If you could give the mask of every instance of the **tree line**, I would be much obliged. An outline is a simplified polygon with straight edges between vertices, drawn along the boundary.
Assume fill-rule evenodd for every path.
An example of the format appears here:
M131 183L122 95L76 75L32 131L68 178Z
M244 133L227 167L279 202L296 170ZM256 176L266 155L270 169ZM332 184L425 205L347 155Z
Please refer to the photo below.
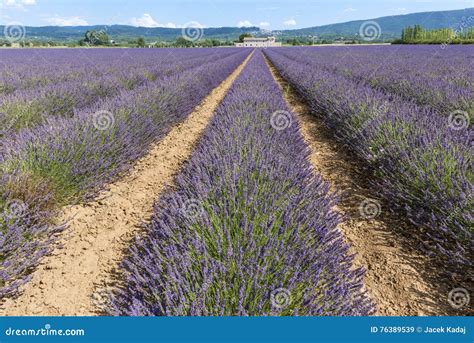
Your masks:
M393 43L412 44L464 44L468 43L470 44L474 43L474 27L463 27L462 25L456 29L449 28L433 29L431 30L425 29L419 25L415 25L414 27L408 26L402 30L401 38Z
M151 42L146 42L144 38L142 37L124 42L116 42L110 39L106 32L102 31L95 31L91 30L86 32L84 38L79 41L79 46L122 46L143 48L146 47L209 47L218 46L233 45L233 41L222 41L214 39L201 39L197 41L188 40L183 37L179 37L170 42L161 41Z

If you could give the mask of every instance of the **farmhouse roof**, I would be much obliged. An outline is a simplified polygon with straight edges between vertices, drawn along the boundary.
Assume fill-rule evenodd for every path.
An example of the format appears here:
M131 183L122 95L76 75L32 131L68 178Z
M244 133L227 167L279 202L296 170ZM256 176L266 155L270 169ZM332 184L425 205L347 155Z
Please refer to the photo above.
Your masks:
M257 37L246 37L245 36L244 41L266 41L271 39L275 37L255 38Z

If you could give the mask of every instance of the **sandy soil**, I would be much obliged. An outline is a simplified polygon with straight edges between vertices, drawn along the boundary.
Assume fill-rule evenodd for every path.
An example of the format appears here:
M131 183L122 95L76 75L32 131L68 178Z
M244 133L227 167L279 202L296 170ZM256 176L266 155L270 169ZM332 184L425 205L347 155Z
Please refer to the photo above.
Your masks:
M211 92L185 121L173 128L163 140L151 148L148 154L135 165L130 173L116 183L111 184L107 191L102 192L94 202L65 208L61 221L70 220L69 227L62 242L62 247L55 250L51 256L46 257L34 273L31 281L22 287L20 296L15 299L7 299L0 309L0 315L93 315L99 313L96 304L101 302L96 297L98 289L105 288L114 283L113 278L116 269L135 234L151 216L153 203L165 186L172 183L183 162L187 160L217 107L236 78L249 60L250 55L223 83Z
M366 268L365 286L377 305L377 315L403 316L408 315L446 315L452 311L447 300L449 289L440 287L438 278L430 261L414 249L408 249L415 244L409 240L400 240L400 233L417 232L417 230L399 218L389 213L389 205L380 200L369 184L369 177L360 171L361 162L347 152L334 140L329 131L315 116L311 114L308 107L295 92L280 76L276 70L267 60L273 75L284 91L286 100L300 123L300 130L311 150L310 160L315 169L326 181L330 182L333 190L344 193L336 210L347 217L339 226L347 242L351 243L351 252L356 253L354 264ZM360 207L365 199L376 199L380 205L380 214L372 219L365 219L360 212Z

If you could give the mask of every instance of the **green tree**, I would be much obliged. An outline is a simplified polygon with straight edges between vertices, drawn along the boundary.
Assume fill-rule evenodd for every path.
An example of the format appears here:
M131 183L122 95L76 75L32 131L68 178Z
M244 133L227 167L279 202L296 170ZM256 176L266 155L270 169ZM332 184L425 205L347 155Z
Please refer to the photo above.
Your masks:
M157 41L154 45L154 47L159 48L168 47L169 45L169 44L163 41Z
M427 44L434 43L443 44L468 43L472 43L472 39L474 36L472 33L474 32L472 28L467 30L454 30L450 28L443 28L439 29L427 30L423 28L419 25L415 25L413 28L409 26L402 30L401 39L394 42L403 43L418 44L423 43Z
M5 39L6 40L0 40L0 46L4 46L9 47L12 45L10 41Z
M206 39L204 40L200 40L197 44L202 47L213 47L225 45L225 42L222 42L216 39Z
M250 37L254 37L250 34L248 33L244 33L240 35L239 38L239 42L243 42L244 40L244 38Z
M415 25L414 30L413 37L415 40L420 39L422 38L422 34L423 30L420 25Z
M176 47L193 47L194 45L194 43L192 41L188 40L181 36L177 38L173 45Z
M109 38L106 32L101 30L102 31L88 30L85 34L85 38L81 41L85 44L82 45L98 46L103 45L108 45L109 43Z
M140 48L144 48L146 45L146 43L143 37L139 37L137 41L137 46Z
M289 39L286 41L288 45L289 44L295 46L302 45L302 43L299 39L295 38L291 39Z

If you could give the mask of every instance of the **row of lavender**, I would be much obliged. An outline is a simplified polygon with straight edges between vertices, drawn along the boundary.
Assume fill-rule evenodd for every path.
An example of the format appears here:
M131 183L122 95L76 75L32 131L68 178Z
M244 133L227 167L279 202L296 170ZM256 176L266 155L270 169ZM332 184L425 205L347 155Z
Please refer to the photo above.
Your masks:
M474 110L474 73L471 60L474 53L474 46L451 46L444 51L437 46L376 46L374 47L329 47L325 49L311 48L288 48L282 49L281 53L289 58L299 62L308 64L308 67L323 68L337 73L357 81L362 81L371 86L387 92L398 94L409 101L413 101L422 106L428 106L439 113L448 115L455 111L470 113Z
M206 56L211 56L216 53L215 49L203 48L198 51L177 49L144 50L136 51L129 49L53 49L3 50L0 65L1 72L0 77L0 95L9 94L22 90L44 86L50 84L56 84L90 75L90 77L100 79L109 75L122 75L125 80L139 73L144 73L158 65L164 69L168 63L172 66L176 63L183 61Z
M214 62L178 74L163 78L157 83L148 83L131 91L121 92L119 96L105 99L84 110L77 111L73 117L50 117L46 123L29 129L25 129L2 140L2 152L0 159L0 297L14 293L19 285L27 281L29 273L50 248L54 233L62 228L51 225L52 214L60 206L73 203L91 197L107 182L129 167L131 162L143 155L151 144L161 139L173 125L184 119L201 100L239 65L249 55L249 50L236 50L228 57L226 51L219 49Z
M338 139L346 144L370 166L374 176L373 186L396 207L405 212L410 220L414 222L429 239L424 241L423 248L427 253L446 257L453 265L453 272L472 267L473 230L472 223L472 183L473 179L472 160L472 147L473 131L468 127L457 128L449 125L448 118L426 107L420 107L395 94L385 93L362 82L358 82L308 62L304 63L288 58L289 52L270 48L266 54L282 76L292 84L308 102L315 115L319 116L333 131ZM299 55L299 60L311 59L310 55Z
M187 53L180 57L178 51L170 49L158 52L154 55L145 54L146 58L142 56L142 52L135 53L137 58L129 65L115 66L100 60L102 64L96 65L87 59L75 57L82 62L76 65L65 67L70 72L60 71L65 78L63 81L49 82L50 70L47 66L29 75L29 79L22 81L24 87L13 91L0 93L0 135L8 135L10 131L16 131L25 127L31 127L45 121L49 116L71 116L77 111L91 106L102 99L116 96L121 97L123 92L129 91L149 83L158 83L161 78L175 74L210 63L217 58L222 58L237 53L234 49L219 51L208 49L196 51L194 55ZM51 58L58 58L58 54L71 55L70 50L53 52ZM16 57L20 60L25 59L21 52L17 52ZM10 88L16 84L8 83ZM10 53L12 59L15 54ZM142 66L136 63L143 62ZM117 63L114 59L111 63ZM25 84L30 86L25 88ZM79 50L76 54L80 54Z
M142 236L136 240L123 264L125 276L122 287L111 295L107 312L117 315L366 315L372 313L373 305L362 290L362 270L352 268L352 257L348 255L348 248L336 227L339 217L331 210L337 200L320 176L315 176L307 159L309 151L299 131L295 118L289 111L261 53L256 52L227 95L187 164L177 177L174 186L156 204L152 221Z

